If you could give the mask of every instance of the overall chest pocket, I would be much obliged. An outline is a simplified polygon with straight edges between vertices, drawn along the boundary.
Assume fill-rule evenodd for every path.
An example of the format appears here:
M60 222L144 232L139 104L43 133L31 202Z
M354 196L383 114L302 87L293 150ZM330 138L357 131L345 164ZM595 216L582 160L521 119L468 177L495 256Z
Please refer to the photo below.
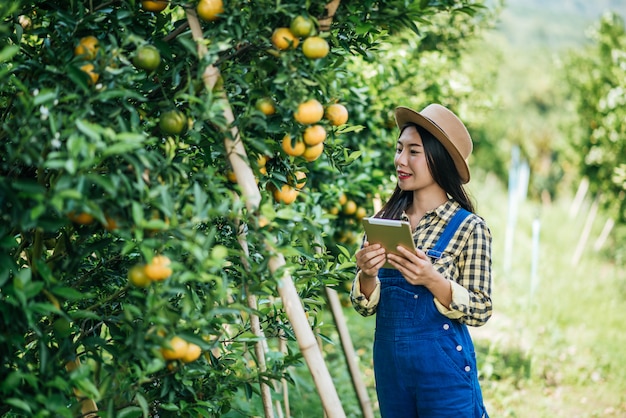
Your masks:
M414 324L423 321L425 314L427 304L434 302L423 294L413 293L397 286L386 286L381 289L381 294L377 314L379 320L384 320L390 322L400 322L408 324Z
M455 257L451 254L447 253L443 253L439 259L433 260L433 265L438 272L442 274L445 278L455 280L459 275Z

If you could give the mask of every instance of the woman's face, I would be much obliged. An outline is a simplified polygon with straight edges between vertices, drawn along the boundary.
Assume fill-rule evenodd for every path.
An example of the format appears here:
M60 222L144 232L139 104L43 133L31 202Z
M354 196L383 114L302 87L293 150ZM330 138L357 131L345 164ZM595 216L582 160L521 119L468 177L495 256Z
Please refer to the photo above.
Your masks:
M428 167L421 136L414 126L408 126L402 132L398 140L394 162L397 174L399 188L404 191L420 191L433 186L439 187L435 182Z

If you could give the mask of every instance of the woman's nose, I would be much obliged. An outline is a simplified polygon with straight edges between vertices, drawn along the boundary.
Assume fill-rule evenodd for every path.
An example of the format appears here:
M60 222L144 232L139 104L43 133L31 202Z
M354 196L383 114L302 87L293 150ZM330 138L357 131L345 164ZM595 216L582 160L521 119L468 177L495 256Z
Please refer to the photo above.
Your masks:
M402 152L396 153L395 161L395 165L398 166L405 166L406 164L406 157L405 152L404 150L400 151Z

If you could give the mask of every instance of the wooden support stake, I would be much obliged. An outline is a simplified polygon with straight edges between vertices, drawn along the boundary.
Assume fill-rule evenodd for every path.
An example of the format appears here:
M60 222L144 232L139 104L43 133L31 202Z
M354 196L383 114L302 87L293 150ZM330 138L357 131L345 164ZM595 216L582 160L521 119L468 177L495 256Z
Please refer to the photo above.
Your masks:
M597 195L592 204L584 225L583 230L580 237L575 251L572 257L572 265L576 266L579 262L582 256L594 222L598 209L599 203L599 199Z
M344 354L349 370L354 388L358 398L363 418L374 418L371 402L368 395L366 387L362 379L358 365L355 359L356 355L345 319L337 291L334 289L327 287L325 289L326 294L343 349Z

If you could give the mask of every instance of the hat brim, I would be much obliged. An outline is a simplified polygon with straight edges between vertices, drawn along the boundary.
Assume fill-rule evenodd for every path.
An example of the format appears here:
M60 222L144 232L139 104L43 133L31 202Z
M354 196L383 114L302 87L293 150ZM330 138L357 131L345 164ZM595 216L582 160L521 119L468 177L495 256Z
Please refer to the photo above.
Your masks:
M464 184L470 181L470 173L468 163L451 141L447 135L434 121L414 110L407 107L400 106L396 108L395 113L396 125L401 129L407 124L412 123L422 127L432 134L444 147L448 152L452 158L459 175Z

